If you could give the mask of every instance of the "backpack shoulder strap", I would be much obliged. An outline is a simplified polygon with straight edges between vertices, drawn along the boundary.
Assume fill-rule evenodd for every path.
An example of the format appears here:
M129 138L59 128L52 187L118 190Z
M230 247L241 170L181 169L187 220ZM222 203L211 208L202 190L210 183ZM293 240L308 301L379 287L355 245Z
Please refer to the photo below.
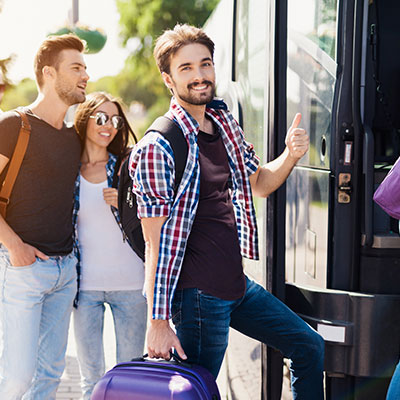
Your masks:
M161 116L156 119L149 128L146 132L147 133L150 131L156 131L161 134L164 138L168 140L170 144L174 154L175 162L175 189L179 186L184 172L187 160L188 152L188 146L185 138L182 131L178 125L172 120L165 116Z
M120 156L118 156L116 163L114 167L114 171L112 179L112 188L118 188L119 178L119 174L121 167L124 163L126 158L129 158L129 154L128 156L123 158Z
M4 218L6 214L6 208L9 202L12 190L24 157L29 141L31 128L27 117L24 112L19 110L15 110L20 116L22 120L18 138L13 154L11 158L7 174L2 185L0 193L0 213Z

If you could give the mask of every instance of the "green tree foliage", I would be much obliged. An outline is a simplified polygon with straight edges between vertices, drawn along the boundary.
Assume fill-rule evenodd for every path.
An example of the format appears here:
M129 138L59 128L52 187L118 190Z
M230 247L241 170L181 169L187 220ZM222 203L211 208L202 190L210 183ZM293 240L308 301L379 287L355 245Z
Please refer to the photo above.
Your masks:
M182 0L178 1L174 0L117 0L117 5L121 16L120 21L122 29L121 33L124 39L125 43L132 37L138 38L142 46L140 51L146 55L151 55L152 38L156 37L161 34L164 30L171 28L177 23L186 23L197 26L202 26L214 8L218 4L219 0Z
M7 73L8 75L8 70L13 61L15 57L15 55L13 54L8 57L8 58L0 60L0 74L2 75L4 83L8 86L12 85L11 84L10 80L8 78Z
M120 15L121 35L124 43L133 48L131 56L127 59L124 70L117 79L120 85L120 96L128 103L135 100L143 103L150 110L149 119L165 112L168 107L170 96L162 81L152 54L155 40L164 30L173 28L178 23L186 23L201 27L220 0L117 0L117 5Z
M10 87L5 93L1 106L4 111L10 110L16 108L20 106L25 106L31 104L36 98L38 93L35 81L31 79L27 78L21 81L18 85Z

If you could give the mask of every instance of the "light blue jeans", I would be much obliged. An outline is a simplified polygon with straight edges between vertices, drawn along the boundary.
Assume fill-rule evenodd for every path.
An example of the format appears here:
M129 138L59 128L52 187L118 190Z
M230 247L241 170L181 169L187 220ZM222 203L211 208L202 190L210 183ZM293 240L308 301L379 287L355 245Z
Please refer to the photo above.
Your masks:
M74 330L81 376L81 384L84 400L89 400L96 382L104 375L105 369L103 335L105 303L109 304L113 316L116 341L116 358L118 363L127 361L143 355L146 327L146 302L141 290L102 291L82 290L79 294L79 303L78 308L74 310Z
M396 368L392 378L390 384L387 395L386 400L399 400L400 398L400 360Z
M10 265L8 251L0 245L0 399L9 400L40 400L55 399L56 392L65 366L65 354L67 343L69 322L74 298L77 290L76 277L76 259L74 255L52 257L45 261L38 259L32 265L21 267L14 267Z
M323 379L324 341L322 337L284 304L258 284L246 278L246 291L243 297L237 300L223 300L207 294L197 288L179 290L175 292L172 308L173 320L178 337L190 363L198 364L208 369L216 378L217 376L228 344L229 326L246 335L260 341L281 351L283 355L291 360L291 372L293 399L304 400L323 400Z

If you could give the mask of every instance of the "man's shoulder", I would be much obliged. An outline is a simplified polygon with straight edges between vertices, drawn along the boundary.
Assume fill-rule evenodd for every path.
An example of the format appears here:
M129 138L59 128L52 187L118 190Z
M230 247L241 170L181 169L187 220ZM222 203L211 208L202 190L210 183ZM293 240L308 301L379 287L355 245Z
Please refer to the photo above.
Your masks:
M18 114L15 110L10 110L8 111L4 111L1 113L0 114L0 121L7 120L11 119L20 120L20 116Z
M7 111L0 113L0 129L1 131L5 129L8 130L15 130L21 126L21 119L20 117L15 110L10 110L12 111Z
M0 154L10 158L12 154L14 148L20 131L21 123L21 119L19 115L14 111L7 111L0 114Z
M137 150L139 149L144 150L150 148L157 148L161 151L165 150L167 145L168 148L169 142L165 136L161 133L159 129L150 126L143 137L139 140L137 144L135 145L133 150Z
M163 165L170 164L173 159L173 151L169 142L157 131L150 131L141 138L137 144L135 144L131 151L129 159L129 171L135 170L138 164L147 165L153 167Z
M142 159L142 161L148 162L155 158L160 160L165 158L166 154L169 154L168 148L169 144L158 131L149 131L134 146L131 151L130 156L131 161L136 160Z

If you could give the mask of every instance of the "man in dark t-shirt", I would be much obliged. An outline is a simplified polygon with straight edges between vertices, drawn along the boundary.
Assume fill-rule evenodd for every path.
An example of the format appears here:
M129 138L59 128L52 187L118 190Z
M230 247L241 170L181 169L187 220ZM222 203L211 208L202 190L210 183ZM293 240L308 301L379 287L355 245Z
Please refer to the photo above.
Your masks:
M55 399L58 384L64 369L69 320L76 291L76 259L72 252L73 239L72 214L74 183L79 168L80 142L74 129L65 125L64 118L69 106L84 101L88 77L83 57L84 43L74 35L52 36L43 42L35 58L35 71L39 94L35 102L29 106L18 109L27 116L31 131L28 146L7 206L5 218L0 217L0 382L0 399ZM11 111L0 114L0 181L3 182L17 141L22 120L17 112Z
M305 131L298 127L302 115L297 114L287 134L285 150L278 158L261 167L252 145L245 140L241 129L222 101L214 99L215 75L213 60L214 43L201 29L185 25L178 25L172 30L166 31L156 42L154 54L164 82L173 95L167 116L178 124L188 144L187 162L179 188L174 188L174 156L169 142L157 132L149 132L133 149L130 159L130 171L146 244L146 269L145 289L148 305L147 351L150 357L168 358L173 347L182 358L205 367L216 377L219 371L227 345L230 326L249 336L278 349L292 361L292 386L294 399L323 399L323 374L324 342L320 335L281 302L262 287L246 277L242 267L242 256L258 260L257 229L252 194L265 198L284 182L297 162L308 150L309 140ZM175 324L176 333L170 328L169 319Z

